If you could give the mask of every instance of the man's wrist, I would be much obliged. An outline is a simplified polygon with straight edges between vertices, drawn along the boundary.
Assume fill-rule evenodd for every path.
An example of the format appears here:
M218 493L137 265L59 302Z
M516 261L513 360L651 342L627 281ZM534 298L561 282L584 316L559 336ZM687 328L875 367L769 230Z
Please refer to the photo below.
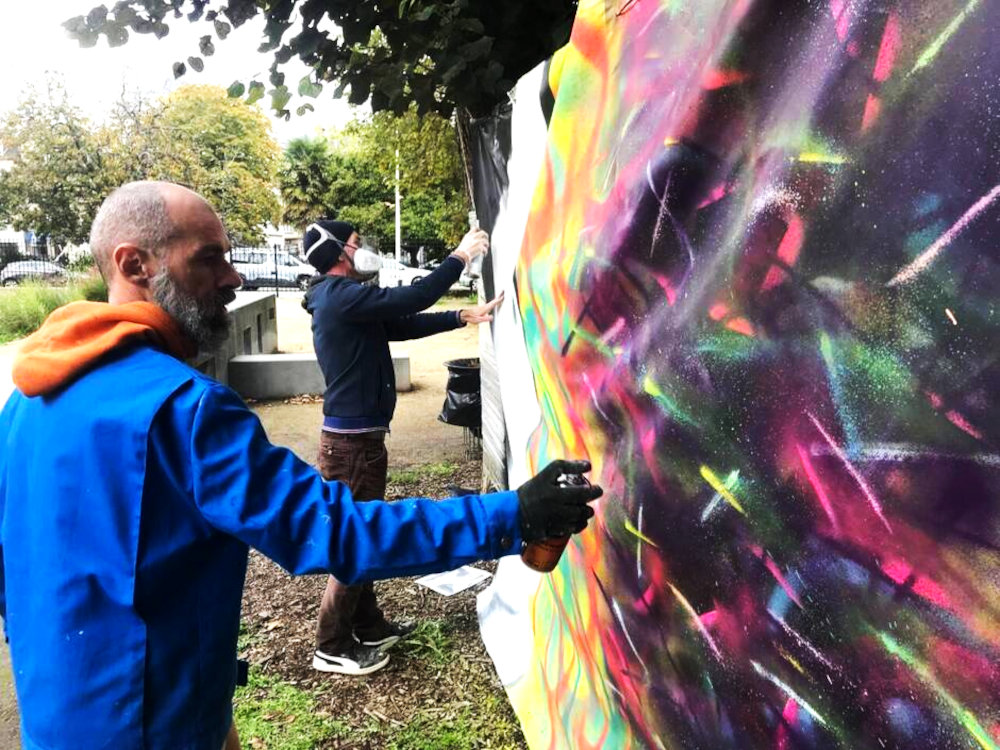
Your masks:
M466 268L471 263L471 259L468 254L460 250L456 250L451 253L451 257L455 257L462 261L463 264Z
M456 311L456 315L459 326L464 326L467 322L463 317L464 309L460 309Z

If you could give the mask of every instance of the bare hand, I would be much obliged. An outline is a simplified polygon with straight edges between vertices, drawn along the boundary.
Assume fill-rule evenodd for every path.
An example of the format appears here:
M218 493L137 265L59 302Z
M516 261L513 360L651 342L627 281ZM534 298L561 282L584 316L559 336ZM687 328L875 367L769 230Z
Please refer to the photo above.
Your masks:
M485 231L478 229L474 229L469 231L463 238L459 246L452 254L462 259L466 266L475 258L486 253L489 247L489 236Z
M484 304L472 308L462 309L460 312L460 318L463 323L473 323L478 324L493 321L492 311L502 303L505 295L502 291L496 298Z

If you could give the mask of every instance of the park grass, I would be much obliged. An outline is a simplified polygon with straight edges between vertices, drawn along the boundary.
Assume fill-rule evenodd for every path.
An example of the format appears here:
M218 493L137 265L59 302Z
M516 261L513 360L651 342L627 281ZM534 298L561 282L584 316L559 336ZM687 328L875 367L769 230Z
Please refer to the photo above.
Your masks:
M53 310L70 302L80 300L101 301L107 299L107 291L102 278L94 276L64 287L56 287L33 283L26 283L16 287L0 290L0 343L5 343L29 335L39 327Z

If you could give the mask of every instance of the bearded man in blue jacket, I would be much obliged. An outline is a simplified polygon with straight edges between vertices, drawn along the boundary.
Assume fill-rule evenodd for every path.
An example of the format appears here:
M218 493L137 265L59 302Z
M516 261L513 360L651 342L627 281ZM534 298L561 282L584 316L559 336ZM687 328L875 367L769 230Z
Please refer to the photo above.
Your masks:
M210 350L227 337L227 309L240 280L224 256L230 247L218 216L199 195L176 184L145 182L122 186L104 202L92 226L90 246L109 287L109 303L73 303L57 310L21 348L12 373L17 388L0 415L0 609L9 641L21 716L22 743L28 750L113 749L228 750L239 746L232 718L240 603L249 545L255 547L294 574L329 572L348 582L444 570L466 562L518 552L523 541L582 530L593 512L586 503L597 495L558 486L558 474L588 469L586 462L554 462L517 491L433 501L356 502L345 484L325 481L289 450L269 444L258 420L233 392L183 363L200 348Z

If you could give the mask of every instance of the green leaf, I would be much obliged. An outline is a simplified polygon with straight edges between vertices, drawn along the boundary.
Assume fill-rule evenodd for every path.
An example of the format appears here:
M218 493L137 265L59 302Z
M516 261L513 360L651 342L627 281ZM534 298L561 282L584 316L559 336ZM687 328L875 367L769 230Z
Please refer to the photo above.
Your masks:
M236 81L231 84L227 90L227 95L231 98L239 98L243 96L246 89L243 83L239 81Z
M316 110L311 103L305 103L296 108L296 116L303 116L307 112L312 112Z
M199 41L199 50L203 56L212 56L215 51L214 44L211 35L203 35Z
M263 84L257 81L252 81L250 84L246 100L248 104L252 104L262 99L265 93L265 88Z
M172 67L174 78L176 79L182 76L186 73L186 65L182 62L175 62Z
M224 40L228 35L232 29L231 25L223 21L216 19L214 22L214 26L216 34L220 39Z
M202 72L204 68L204 64L203 60L199 57L194 56L190 56L186 59L191 68L197 72Z
M271 107L273 110L280 111L285 110L285 107L291 98L291 93L287 87L283 85L281 85L270 91L271 101Z
M306 96L311 98L315 98L321 93L323 88L322 84L312 81L311 76L307 75L300 80L298 86L298 94L301 96Z

